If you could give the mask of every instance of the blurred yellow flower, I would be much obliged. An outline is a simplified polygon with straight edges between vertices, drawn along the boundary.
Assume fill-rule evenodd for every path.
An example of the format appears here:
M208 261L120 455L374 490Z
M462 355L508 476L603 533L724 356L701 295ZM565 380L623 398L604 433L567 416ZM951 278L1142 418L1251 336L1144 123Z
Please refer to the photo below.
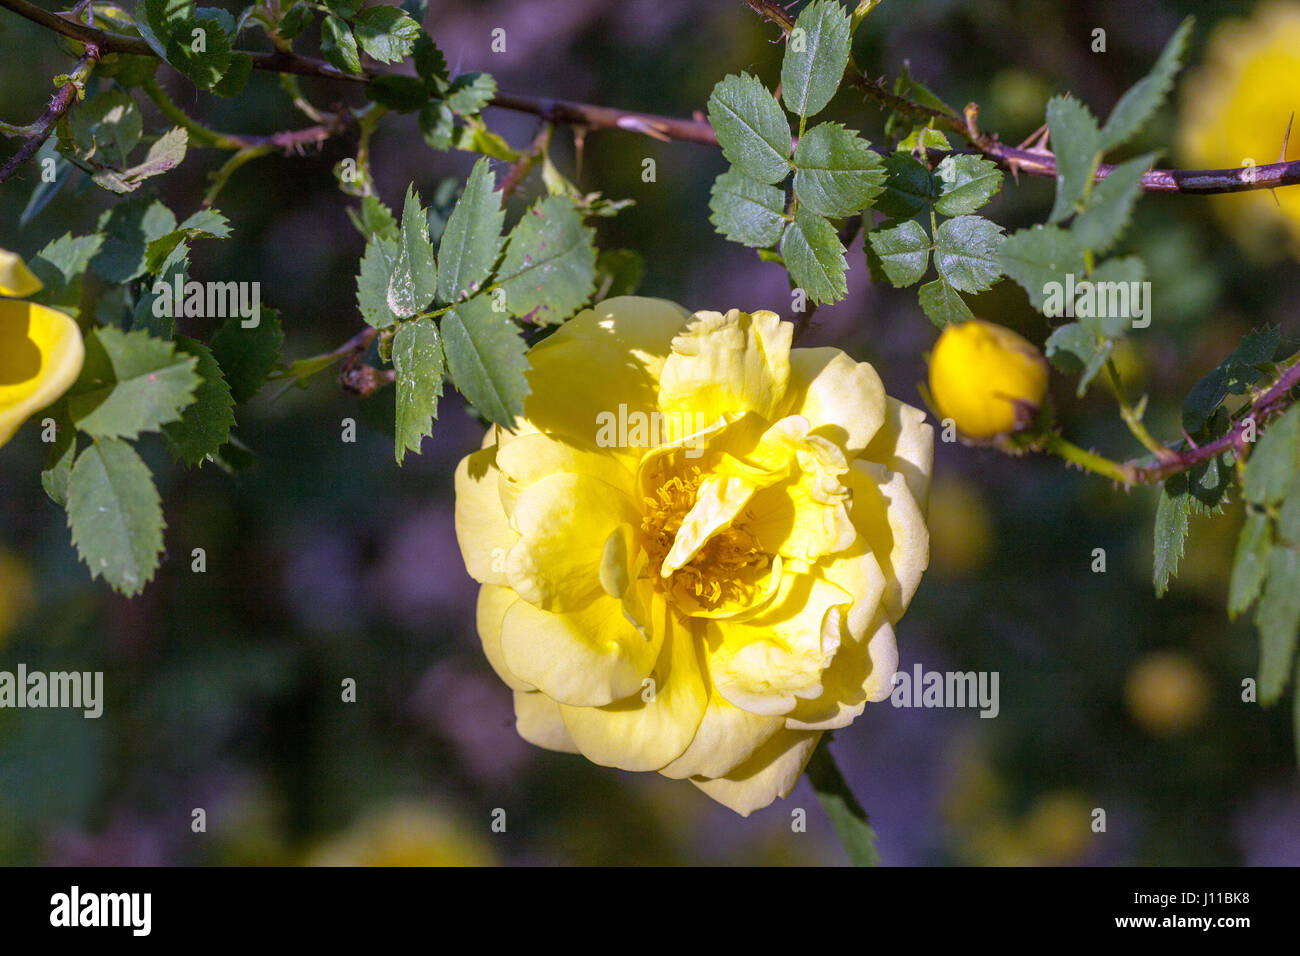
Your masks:
M495 856L484 841L471 835L463 823L435 806L413 801L403 801L371 812L345 833L323 844L307 857L307 864L314 866L400 867L488 866L496 864Z
M927 516L931 537L931 565L937 570L950 573L964 573L979 569L988 561L996 536L992 517L978 489L958 476L936 478L931 490Z
M34 602L34 586L31 574L26 564L19 556L7 551L0 551L0 649L7 645L10 634L30 610Z
M30 415L54 402L73 384L81 370L84 352L81 334L76 322L64 313L40 305L13 299L0 299L0 445L5 444Z
M1034 346L1012 330L979 319L946 326L930 357L929 388L937 410L943 418L951 418L960 432L974 439L990 439L1022 428L1032 420L1046 392L1048 373L1046 362Z
M1064 790L1050 792L1036 798L1021 826L1025 846L1037 865L1062 865L1076 861L1084 855L1094 834L1092 828L1092 807L1080 792Z
M1300 110L1300 3L1275 1L1259 8L1249 20L1224 20L1211 33L1203 66L1190 75L1183 89L1179 137L1181 162L1189 167L1230 168L1279 162L1283 138L1293 113ZM1300 256L1300 190L1292 186L1270 192L1263 190L1216 196L1212 199L1215 212L1238 240L1258 256L1275 256L1280 246L1273 240L1280 224L1289 232L1291 254Z
M518 732L539 747L582 753L597 764L690 779L711 797L745 815L790 792L824 730L846 726L872 701L887 699L898 657L892 628L907 607L929 558L924 516L934 439L921 411L886 396L876 371L833 348L791 349L791 326L770 312L689 312L668 301L628 297L609 300L575 317L530 351L530 395L513 432L490 429L482 450L463 459L456 474L456 527L466 566L481 584L477 623L487 659L515 693Z
M1155 737L1172 737L1191 729L1204 717L1209 704L1210 684L1202 669L1185 655L1174 652L1160 652L1148 656L1138 663L1128 676L1125 695L1129 710L1138 724Z

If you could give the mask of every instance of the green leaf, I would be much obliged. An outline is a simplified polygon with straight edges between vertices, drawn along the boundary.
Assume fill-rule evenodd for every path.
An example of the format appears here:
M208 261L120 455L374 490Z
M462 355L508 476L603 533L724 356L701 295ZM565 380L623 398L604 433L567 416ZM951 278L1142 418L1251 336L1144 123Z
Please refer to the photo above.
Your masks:
M948 220L940 224L935 234L934 259L937 271L955 290L967 292L979 292L990 288L1002 274L997 250L1004 240L1001 226L981 216L967 215Z
M970 320L973 316L968 306L958 292L942 277L921 286L918 292L918 300L922 309L935 325L941 328L949 324Z
M461 115L475 115L491 102L497 91L496 80L488 73L472 72L458 75L449 86L446 101L455 112Z
M1242 493L1247 501L1257 505L1271 507L1279 503L1287 491L1293 478L1300 469L1300 406L1292 406L1287 412L1268 426L1248 458Z
M134 191L145 180L169 171L182 163L187 150L188 136L186 129L175 127L157 139L149 148L143 161L135 166L122 170L107 168L98 171L91 177L96 184L110 191L121 194Z
M788 110L802 117L810 117L821 111L833 98L848 64L851 40L850 18L837 0L817 0L801 12L792 31L782 63L782 95Z
M27 203L19 217L18 224L19 229L24 229L48 204L71 177L74 167L65 157L58 152L56 138L50 138L42 146L34 158L35 164L43 170L50 168L47 159L53 161L52 178L42 176L34 185ZM156 64L152 57L140 57Z
M790 173L791 138L790 129L782 109L758 79L748 74L727 76L714 87L708 102L708 115L726 159L750 177L764 183L777 183Z
M362 72L357 41L348 25L335 16L326 16L321 24L321 52L328 61L340 70L354 75Z
M194 0L141 0L136 4L134 17L137 28L141 35L159 57L167 59L167 43L183 24L193 19L195 12Z
M633 250L625 249L604 249L599 252L597 259L597 287L592 300L598 302L611 298L635 294L643 280L645 269L645 261L641 254Z
M357 210L348 209L349 217L358 230L368 241L377 236L395 241L400 237L400 230L396 220L391 211L376 196L370 195L362 198L361 205Z
M792 280L814 303L829 303L847 296L845 252L833 224L801 207L796 213L794 222L788 224L781 245L781 253Z
M1135 157L1114 167L1107 176L1094 186L1083 211L1079 214L1071 230L1081 245L1099 254L1107 252L1121 236L1129 223L1134 205L1141 192L1141 177L1154 163L1155 153Z
M501 236L505 216L501 195L495 188L495 181L488 158L481 158L475 164L467 182L465 190L448 219L439 248L438 298L440 302L451 303L476 292L489 276L502 248L503 240Z
M381 74L368 81L365 90L367 97L373 101L397 112L412 112L424 109L430 104L428 91L423 81L415 77L393 74Z
M244 327L241 316L229 317L213 337L211 343L212 352L224 373L235 403L244 404L258 392L279 360L284 338L281 322L275 310L263 305L260 310L260 320L256 326Z
M360 271L357 277L357 301L362 318L371 326L380 329L388 328L399 320L388 303L388 291L390 279L396 266L400 241L376 236L368 243L360 264Z
M48 290L58 293L74 282L96 257L106 239L102 232L73 238L69 232L45 245L28 265Z
M852 865L857 866L875 866L880 862L875 835L866 812L856 799L829 752L830 734L826 734L815 748L807 767L807 777L830 819L833 827Z
M431 434L441 394L445 365L441 340L438 329L432 319L425 318L402 324L393 339L392 359L396 372L396 461L401 464L407 449L419 454L423 437Z
M178 352L194 356L197 361L196 370L202 381L195 391L195 399L185 410L180 419L163 425L163 432L170 450L177 459L191 466L202 462L207 456L216 454L220 448L228 442L231 429L235 423L231 390L213 353L206 345L181 335L175 341Z
M1229 356L1214 369L1207 373L1193 386L1184 402L1182 418L1184 430L1191 434L1198 433L1229 394L1244 394L1263 374L1259 367L1270 364L1279 344L1280 326L1266 326L1247 333Z
M1048 222L1056 223L1075 212L1076 204L1083 196L1095 171L1101 152L1101 139L1096 120L1084 104L1076 99L1055 95L1047 104L1046 115L1051 143L1055 153L1057 168L1057 193Z
M91 271L110 283L127 282L144 274L147 268L148 248L150 243L176 230L176 220L174 215L161 201L137 198L117 204L100 216L98 226L104 240L101 248L90 264Z
M510 314L542 325L562 322L588 301L594 284L596 255L592 230L584 225L573 202L565 196L546 196L529 209L511 231L504 259L497 275L496 288L505 292L505 307Z
M947 156L938 166L936 172L940 195L934 204L936 212L948 216L969 215L986 204L1001 188L1003 179L1002 171L993 163L980 157L964 154Z
M929 169L908 154L896 152L886 157L883 164L886 174L884 190L875 203L876 210L896 219L910 219L924 210L939 194L940 182Z
M232 58L229 38L221 23L215 19L193 19L177 25L167 44L166 59L168 63L190 78L197 87L205 90L213 88L231 67Z
M1101 133L1101 150L1108 151L1122 144L1138 133L1163 102L1172 86L1190 37L1194 19L1189 16L1181 24L1167 43L1151 72L1122 95L1110 115Z
M366 54L383 63L391 63L401 60L409 54L423 31L420 26L399 8L385 5L377 5L361 10L352 21L357 40Z
M177 226L177 230L185 233L188 238L227 238L231 233L231 227L228 219L220 212L211 208L199 211L189 216Z
M1033 306L1041 310L1050 284L1057 283L1064 289L1067 273L1080 277L1086 274L1083 246L1069 232L1056 226L1038 225L1012 233L1002 242L998 254L1003 271L1025 289Z
M1273 544L1270 521L1264 512L1249 511L1239 536L1229 585L1228 614L1234 619L1252 605L1261 591L1268 569L1269 554Z
M1189 522L1189 517L1185 501L1185 482L1181 488L1175 486L1172 491L1168 480L1161 489L1154 526L1154 583L1156 596L1160 597L1167 591L1170 582L1177 574L1180 561L1184 551Z
M196 370L197 360L194 356L176 354L173 344L139 331L125 332L104 326L93 330L86 336L84 365L80 376L69 392L68 413L80 430L98 438L136 438L142 432L157 431L165 424L181 417L182 410L195 400L195 392L201 382Z
M713 186L710 199L711 221L720 233L730 240L752 247L770 247L779 240L785 223L784 214L785 196L778 187L758 182L736 169L731 169L719 176Z
M245 87L253 69L253 58L250 53L236 51L231 54L230 65L220 80L211 88L215 94L228 98L238 95Z
M428 232L427 216L414 189L411 185L406 193L401 226L401 238L389 278L386 298L389 309L399 318L410 317L424 310L434 299L438 280L436 263Z
M1101 369L1113 351L1113 342L1109 340L1099 341L1096 335L1079 323L1075 322L1058 327L1045 343L1045 355L1057 369L1070 374L1080 373L1080 380L1075 393L1082 397L1091 381Z
M516 417L522 414L524 398L529 389L525 373L528 367L527 348L519 328L505 314L494 311L487 297L476 297L460 305L443 317L441 327L447 364L453 383L472 406L496 424L512 429Z
M209 19L217 21L223 34L233 47L237 32L234 18L229 12L221 8L200 6L195 8L194 19L202 20Z
M141 114L129 94L119 88L95 95L73 111L69 123L70 131L79 156L114 166L124 166L130 153L140 141L143 128Z
M882 268L891 283L897 287L907 286L919 280L925 273L927 268L931 243L924 229L916 221L908 220L889 228L877 229L868 234L868 241L878 257Z
M1266 584L1254 619L1260 634L1259 697L1262 704L1271 705L1279 699L1291 676L1291 666L1300 627L1300 553L1288 547L1276 546L1270 552Z
M417 75L421 77L431 91L444 92L448 86L448 66L444 55L427 33L423 31L413 47L413 59Z
M1280 543L1284 543L1293 548L1300 546L1300 474L1293 480L1277 514L1277 536Z
M920 155L930 150L952 150L952 144L944 133L929 126L918 125L912 128L911 132L896 144L896 151L901 151L908 154Z
M311 4L305 0L300 0L283 14L278 22L277 32L282 38L291 41L297 38L311 23L315 11Z
M487 128L479 117L465 117L465 124L452 130L452 145L461 150L477 153L507 162L517 162L523 155L518 151L513 149L503 137Z
M68 482L77 451L77 432L67 413L66 403L60 401L48 413L54 418L56 426L55 441L48 446L40 483L50 499L60 506L66 506Z
M438 100L430 100L421 108L418 121L421 133L429 147L439 150L451 149L455 128L454 114L445 102Z
M1138 257L1123 257L1109 260L1096 267L1086 280L1092 289L1080 299L1076 294L1076 315L1083 326L1099 338L1120 338L1128 331L1135 316L1133 289L1140 289L1145 276L1144 262Z
M73 543L95 579L101 577L119 592L129 596L139 593L155 573L163 544L162 532L164 527L162 508L148 468L128 443L114 439L100 439L88 447L78 456L68 481L67 508Z
M361 9L363 5L363 0L324 0L324 5L337 17L345 20L353 18Z
M882 157L870 149L870 144L855 132L835 123L823 123L809 130L799 141L794 154L796 169L793 182L794 192L801 205L813 213L831 218L842 218L863 210L883 190L885 178Z

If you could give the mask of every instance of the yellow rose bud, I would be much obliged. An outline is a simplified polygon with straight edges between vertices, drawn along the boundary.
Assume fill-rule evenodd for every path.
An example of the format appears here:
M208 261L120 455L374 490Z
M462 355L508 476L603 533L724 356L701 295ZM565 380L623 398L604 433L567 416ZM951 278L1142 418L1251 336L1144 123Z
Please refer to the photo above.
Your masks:
M1018 334L1004 327L978 320L971 320L961 324L949 325L940 336L930 359L929 388L938 412L944 418L951 418L960 432L975 439L989 439L1024 427L1036 411L1046 391L1048 375L1046 362L1034 346Z
M43 286L39 279L28 269L22 258L14 253L0 249L0 296L7 296L23 298L38 292Z
M0 299L0 445L5 444L29 416L57 400L73 383L80 373L84 356L82 337L76 322L64 313L37 304L11 299Z
M893 629L912 598L929 557L925 514L934 436L921 411L886 396L876 370L833 348L791 349L792 327L770 312L689 312L668 301L623 296L577 315L529 352L531 392L513 431L494 428L456 470L456 531L468 571L481 583L477 625L488 662L514 692L518 732L536 746L583 754L597 764L690 780L712 798L745 815L790 792L824 731L849 725L870 701L887 700L898 658Z

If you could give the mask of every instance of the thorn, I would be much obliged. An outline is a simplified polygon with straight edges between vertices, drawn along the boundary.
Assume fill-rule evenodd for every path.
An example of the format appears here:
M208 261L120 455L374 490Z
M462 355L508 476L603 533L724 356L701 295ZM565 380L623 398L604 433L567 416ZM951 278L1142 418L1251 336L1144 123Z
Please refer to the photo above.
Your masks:
M1281 152L1279 156L1278 163L1286 162L1286 155L1288 147L1290 133L1292 129L1295 114L1293 110L1291 114L1286 132L1284 136Z
M618 128L640 133L663 142L670 142L671 138L655 125L636 116L625 116L618 119L617 124Z
M1048 133L1048 128L1046 124L1043 124L1015 148L1028 151L1036 148L1030 144L1036 139L1045 139Z

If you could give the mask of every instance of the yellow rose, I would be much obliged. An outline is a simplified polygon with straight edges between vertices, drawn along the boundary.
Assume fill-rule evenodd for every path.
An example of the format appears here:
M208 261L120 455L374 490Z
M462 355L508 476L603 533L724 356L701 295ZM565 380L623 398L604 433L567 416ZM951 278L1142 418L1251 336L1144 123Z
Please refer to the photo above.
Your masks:
M30 415L56 401L72 384L80 373L84 355L81 333L75 321L65 314L43 306L13 299L0 299L0 445L4 445ZM19 261L15 264L0 257L0 292L25 290L27 295L41 286ZM34 290L26 278L36 283Z
M0 296L7 296L23 298L40 291L42 284L17 254L0 249Z
M1046 392L1048 373L1046 362L1032 344L1010 329L980 320L947 326L937 342L930 359L929 388L938 413L944 418L951 418L960 432L974 439L990 439L1022 428L1032 419Z
M456 528L466 566L479 583L478 627L487 659L514 692L518 730L525 739L548 749L581 753L598 764L689 779L710 796L744 815L790 793L824 730L847 726L870 701L886 700L898 659L892 628L910 602L929 557L924 513L934 440L923 412L886 396L875 370L833 348L791 349L792 327L770 312L689 313L666 300L614 298L580 314L530 351L529 398L513 432L494 428L456 470Z
M1218 24L1209 38L1204 65L1189 76L1183 90L1179 137L1181 161L1190 167L1229 168L1277 163L1292 113L1300 111L1300 3L1278 1L1259 8L1249 20L1225 20ZM1279 224L1289 233L1291 254L1300 256L1300 190L1294 187L1212 196L1213 209L1236 238L1258 255L1270 257L1286 247L1272 240Z

